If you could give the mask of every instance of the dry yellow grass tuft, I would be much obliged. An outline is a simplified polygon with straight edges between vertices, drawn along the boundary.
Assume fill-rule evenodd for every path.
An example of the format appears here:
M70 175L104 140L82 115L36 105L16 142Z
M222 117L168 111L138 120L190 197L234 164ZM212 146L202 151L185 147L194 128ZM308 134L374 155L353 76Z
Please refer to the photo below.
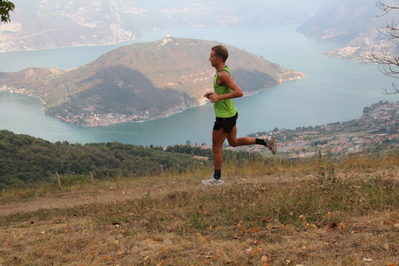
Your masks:
M399 265L399 198L398 157L394 155L385 157L359 155L336 161L321 158L294 161L281 159L270 159L266 162L250 162L226 166L224 172L226 184L216 187L205 187L200 182L205 175L204 168L179 176L171 173L153 177L96 181L94 186L72 186L59 189L42 187L33 189L8 191L1 194L0 226L0 265L7 265L218 265L302 265L306 266L325 265L360 265Z

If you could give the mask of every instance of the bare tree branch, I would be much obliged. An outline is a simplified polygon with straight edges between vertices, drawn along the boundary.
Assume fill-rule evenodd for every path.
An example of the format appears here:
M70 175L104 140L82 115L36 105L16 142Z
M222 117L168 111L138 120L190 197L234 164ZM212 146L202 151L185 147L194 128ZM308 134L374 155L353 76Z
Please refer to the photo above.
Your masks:
M386 22L386 23L382 28L377 30L383 35L388 37L393 40L399 38L399 22L394 20L390 21L392 22Z
M393 5L388 5L382 2L380 1L382 0L376 0L376 4L383 12L383 14L377 16L383 16L387 14L391 11L395 9L399 9L399 0L394 0L394 1Z
M376 64L380 65L379 70L385 75L394 78L399 78L399 56L391 56L386 53L378 55L372 51L370 60ZM398 47L399 35L399 23L397 20L393 20L390 22L387 21L385 26L380 29L378 29L381 34L387 37L392 40L396 41ZM384 0L376 0L376 5L381 9L382 13L381 15L377 15L377 17L381 17L386 15L390 12L394 10L399 10L399 0L393 0L393 3L391 5L381 2ZM385 94L399 94L399 90L393 82L392 86L394 91L388 91L386 88L384 91Z
M388 95L395 94L399 94L399 89L394 85L396 84L392 83L392 87L395 89L393 91L389 91L386 89L384 89L384 94Z

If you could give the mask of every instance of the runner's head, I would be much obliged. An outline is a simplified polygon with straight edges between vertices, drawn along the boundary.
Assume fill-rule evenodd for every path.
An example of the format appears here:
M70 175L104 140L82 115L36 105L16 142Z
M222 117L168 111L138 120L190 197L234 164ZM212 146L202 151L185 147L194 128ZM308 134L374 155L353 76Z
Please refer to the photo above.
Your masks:
M214 51L214 52L216 56L221 58L223 62L227 62L226 61L229 55L227 48L222 45L218 45L211 48L213 49L210 50Z

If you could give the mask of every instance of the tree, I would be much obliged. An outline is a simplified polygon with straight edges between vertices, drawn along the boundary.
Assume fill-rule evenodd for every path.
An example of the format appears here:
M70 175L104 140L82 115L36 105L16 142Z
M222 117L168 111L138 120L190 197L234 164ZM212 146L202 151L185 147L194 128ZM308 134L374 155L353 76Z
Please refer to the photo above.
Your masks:
M395 78L399 78L399 56L395 55L390 55L387 53L381 56L379 56L372 52L371 59L372 61L382 66L379 70L385 75ZM399 40L399 21L394 19L391 21L386 23L379 31L385 36L387 36L391 40L398 42ZM376 0L377 7L381 9L382 12L381 17L386 15L391 12L399 10L399 0L394 0L389 4L383 3L382 0ZM389 91L385 89L385 94L399 94L399 88L396 87L394 83L392 84L394 91Z
M2 22L6 23L11 21L9 13L14 10L15 6L13 3L7 0L0 0L0 14L1 22Z

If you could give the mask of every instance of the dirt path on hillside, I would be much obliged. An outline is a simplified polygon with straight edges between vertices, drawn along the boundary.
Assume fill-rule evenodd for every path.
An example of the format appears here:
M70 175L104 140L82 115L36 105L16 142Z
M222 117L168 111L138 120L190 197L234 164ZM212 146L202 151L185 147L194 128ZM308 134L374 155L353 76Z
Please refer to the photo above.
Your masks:
M145 195L158 194L174 186L165 184L161 186L154 187L150 189L147 187L135 187L129 184L118 187L93 187L86 189L66 189L57 194L41 196L34 196L30 199L15 199L14 201L3 204L0 205L0 216L23 212L32 212L41 209L68 208L81 205L92 204L110 203L140 198Z
M91 204L96 204L113 203L137 199L146 196L160 196L175 191L184 190L182 191L205 189L211 189L214 187L205 186L196 178L189 178L178 180L171 179L155 180L140 180L129 182L122 182L114 187L107 187L104 185L95 186L87 188L65 188L55 192L49 192L43 196L39 195L35 195L30 198L26 198L15 196L7 202L0 204L0 216L6 216L14 213L29 212L33 212L42 209L46 209L65 208ZM223 187L247 183L264 183L277 184L283 182L302 182L306 180L316 178L313 174L305 176L301 175L297 176L291 174L289 175L285 174L283 175L255 176L245 177L230 177L226 178ZM361 175L365 178L372 178L378 176L386 176L386 170L380 170L372 173L368 172L364 173L355 172L351 173L335 173L338 178L357 178ZM399 179L399 173L392 170L389 178Z
M81 205L93 204L112 203L136 199L145 196L158 196L176 190L208 189L213 187L203 186L200 180L188 179L186 180L164 180L160 182L153 182L153 184L149 184L143 181L139 182L133 182L119 185L115 187L97 187L70 189L66 188L57 192L49 192L53 195L37 196L33 196L30 198L14 198L13 201L0 204L0 216L10 215L14 213L31 212L43 209L49 209L75 207ZM251 177L247 179L243 178L229 178L223 186L230 186L239 183L259 183L261 178L263 183L268 180L281 181L281 177L269 177L264 178Z

